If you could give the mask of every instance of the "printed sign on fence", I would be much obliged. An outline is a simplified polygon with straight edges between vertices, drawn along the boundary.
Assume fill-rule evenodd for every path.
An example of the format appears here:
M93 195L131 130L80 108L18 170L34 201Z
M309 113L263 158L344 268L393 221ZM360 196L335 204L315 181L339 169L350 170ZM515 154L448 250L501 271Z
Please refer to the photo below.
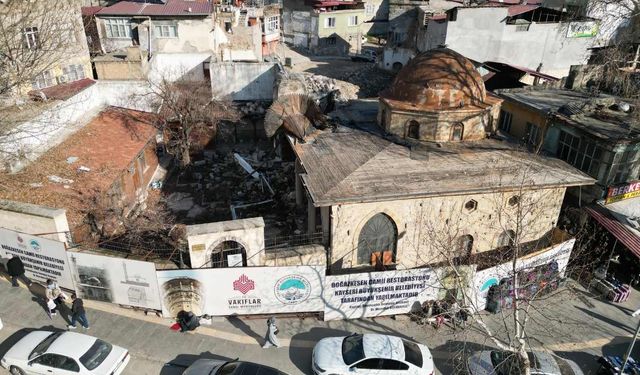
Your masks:
M326 276L324 296L326 303L324 314L324 320L343 319L354 319L365 317L399 314L405 314L419 307L424 301L437 299L440 284L434 271L430 269L417 269L413 270L376 272L333 276Z
M62 242L9 230L4 228L0 228L0 257L7 258L10 254L20 257L25 267L25 275L29 278L40 282L44 282L48 279L54 280L61 287L73 290L74 286L72 276L68 266L66 252L64 243Z
M321 293L324 276L324 267L316 266L300 266L296 267L239 267L183 270L156 271L162 300L163 315L174 317L181 310L193 311L197 315L208 314L216 316L305 312L318 312L323 310L324 304L321 297Z
M161 310L161 305L155 267L153 263L81 252L68 252L69 261L74 275L77 291L82 298L157 310Z

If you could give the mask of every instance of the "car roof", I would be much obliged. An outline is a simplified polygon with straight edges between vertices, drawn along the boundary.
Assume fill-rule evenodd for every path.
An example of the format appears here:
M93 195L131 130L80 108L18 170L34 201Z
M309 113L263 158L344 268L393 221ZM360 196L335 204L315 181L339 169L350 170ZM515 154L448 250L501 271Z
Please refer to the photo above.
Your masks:
M74 358L78 358L86 352L95 342L96 338L86 335L73 332L64 332L51 344L47 350L47 353L53 353L63 355Z
M363 346L365 358L379 358L392 359L404 361L405 357L404 346L402 339L398 337L378 334L363 334Z

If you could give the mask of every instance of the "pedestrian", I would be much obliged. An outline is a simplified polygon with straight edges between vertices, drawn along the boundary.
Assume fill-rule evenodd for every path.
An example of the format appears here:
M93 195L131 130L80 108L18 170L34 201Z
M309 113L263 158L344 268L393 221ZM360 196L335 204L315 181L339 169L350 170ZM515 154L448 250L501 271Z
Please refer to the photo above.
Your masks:
M74 292L71 296L72 304L71 310L72 314L70 325L68 325L68 329L76 329L76 322L79 322L87 331L89 328L89 324L83 304L83 300L77 297L77 296Z
M58 305L63 303L64 296L61 291L58 287L57 283L50 279L46 280L46 287L45 294L47 306L50 316L56 316L57 314Z
M7 263L7 271L11 278L12 286L17 287L19 286L18 279L21 279L27 286L31 286L31 281L24 276L25 270L24 265L20 257L16 256L12 254L9 254L9 259Z
M279 340L277 339L277 335L279 331L276 325L276 321L275 317L270 317L267 321L267 331L265 337L265 342L262 348L279 347Z

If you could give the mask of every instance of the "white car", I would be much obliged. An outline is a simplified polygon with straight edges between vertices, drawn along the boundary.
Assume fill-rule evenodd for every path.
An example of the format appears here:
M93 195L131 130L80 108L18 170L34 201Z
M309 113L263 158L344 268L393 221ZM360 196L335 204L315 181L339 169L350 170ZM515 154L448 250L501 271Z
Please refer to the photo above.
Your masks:
M397 337L378 334L353 334L345 337L324 338L317 343L312 353L312 369L315 375L364 374L399 374L432 375L434 371L434 365L432 355L426 346Z
M511 371L518 368L518 363L517 358L514 353L499 351L482 351L471 356L468 360L468 367L470 375L498 375L516 373ZM546 352L534 352L527 352L531 366L531 375L584 375L578 365L572 361L558 357Z
M0 364L14 375L36 374L57 375L116 375L121 374L131 358L126 349L112 345L101 340L87 335L71 332L34 331L27 335L11 347L1 360Z

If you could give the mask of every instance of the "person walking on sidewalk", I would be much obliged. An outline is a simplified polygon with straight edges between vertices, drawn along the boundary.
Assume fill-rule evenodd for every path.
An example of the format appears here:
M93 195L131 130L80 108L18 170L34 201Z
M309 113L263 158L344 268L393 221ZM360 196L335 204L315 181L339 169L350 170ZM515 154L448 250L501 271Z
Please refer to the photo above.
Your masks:
M19 286L18 279L21 279L27 286L31 286L31 281L24 276L25 272L24 264L21 259L17 256L9 254L9 259L7 263L7 272L11 278L12 286L17 287Z
M77 297L75 293L71 295L72 305L71 309L72 315L70 325L68 325L68 329L76 329L76 322L80 322L81 326L88 330L89 328L89 324L83 304L83 300Z
M49 310L49 316L56 316L57 314L58 305L62 303L64 297L63 296L61 291L58 287L57 283L50 279L46 281L47 284L45 292L46 301L47 307Z

